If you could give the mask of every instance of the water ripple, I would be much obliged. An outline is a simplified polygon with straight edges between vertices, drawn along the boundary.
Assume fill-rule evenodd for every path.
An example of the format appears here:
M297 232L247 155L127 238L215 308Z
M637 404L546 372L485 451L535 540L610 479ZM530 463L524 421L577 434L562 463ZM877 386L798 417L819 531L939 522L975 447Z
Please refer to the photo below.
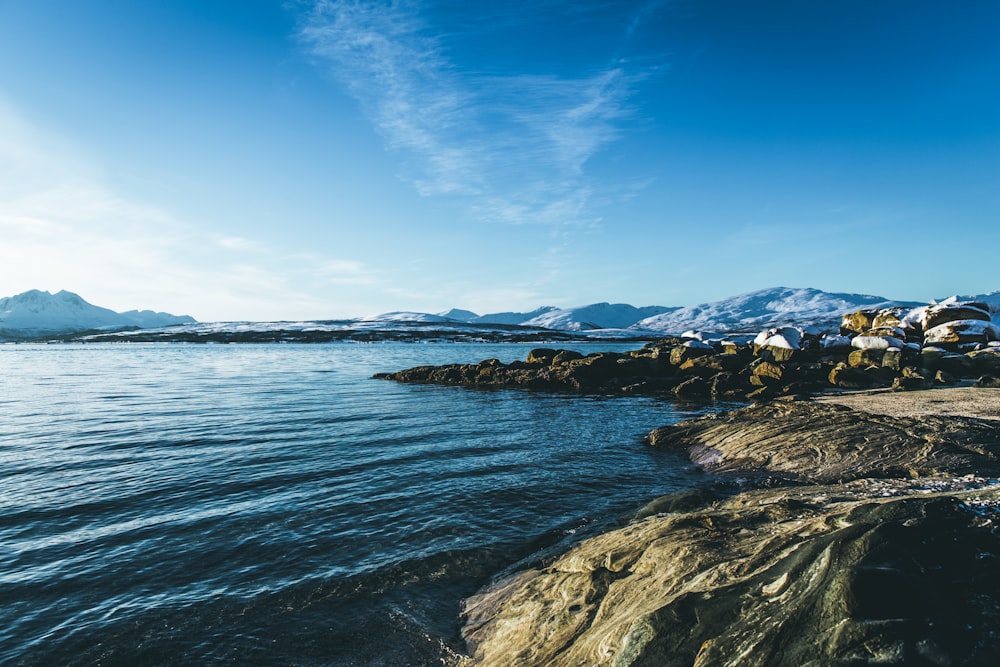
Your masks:
M201 664L237 661L306 664L438 664L459 649L455 626L459 602L496 572L575 531L597 530L653 496L702 483L676 453L650 451L639 440L651 427L685 416L668 403L647 398L570 397L523 392L398 385L369 379L373 373L421 364L524 358L530 345L369 344L214 346L165 345L3 346L0 389L0 662L15 664Z

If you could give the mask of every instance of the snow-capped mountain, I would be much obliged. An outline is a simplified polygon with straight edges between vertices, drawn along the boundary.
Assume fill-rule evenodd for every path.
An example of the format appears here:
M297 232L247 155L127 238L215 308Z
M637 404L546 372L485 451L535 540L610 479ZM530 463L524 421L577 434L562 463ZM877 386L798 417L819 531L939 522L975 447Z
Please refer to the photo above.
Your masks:
M64 290L53 294L46 291L32 290L14 296L0 298L0 331L8 336L23 337L56 333L65 333L98 329L122 329L132 327L149 328L196 322L192 317L178 316L146 310L142 311L136 310L120 313L88 303L78 295Z
M837 329L844 313L864 308L878 309L894 306L914 307L922 304L889 300L879 296L839 293L829 293L810 288L777 287L752 292L717 301L678 309L637 322L632 328L676 334L689 330L724 333L733 332L756 332L769 327L787 325L813 325L821 329Z
M471 322L479 317L475 312L456 308L453 308L444 312L438 313L436 314L449 320L464 322Z
M554 309L525 321L523 325L570 331L583 331L587 330L628 328L643 319L668 313L676 309L659 306L636 307L628 304L610 304L605 302L570 309Z
M467 321L471 323L486 324L511 325L520 325L557 309L552 306L543 306L532 311L524 313L514 312L502 312L483 315Z
M425 313L406 311L393 311L372 316L361 318L361 322L444 322L455 321L454 319L440 315Z
M468 310L454 309L435 315L420 313L389 313L366 319L397 322L407 321L416 322L448 321L481 324L514 325L560 331L575 332L620 329L676 335L691 330L713 333L757 332L768 327L790 325L813 325L823 330L837 330L844 313L864 308L877 309L894 306L913 307L926 304L891 300L880 296L844 293L830 293L810 288L775 287L756 291L690 307L634 306L627 304L600 303L571 308L542 307L528 313L506 312L479 316ZM954 297L966 300L1000 299L1000 291L984 297Z
M659 306L636 307L628 304L610 304L605 302L572 308L558 308L551 306L544 306L526 313L512 312L493 313L480 316L471 311L454 308L436 315L417 313L387 313L370 319L398 321L402 320L417 321L436 321L428 318L438 318L465 323L487 325L513 325L564 331L587 331L591 330L627 328L642 319L668 312L675 309Z

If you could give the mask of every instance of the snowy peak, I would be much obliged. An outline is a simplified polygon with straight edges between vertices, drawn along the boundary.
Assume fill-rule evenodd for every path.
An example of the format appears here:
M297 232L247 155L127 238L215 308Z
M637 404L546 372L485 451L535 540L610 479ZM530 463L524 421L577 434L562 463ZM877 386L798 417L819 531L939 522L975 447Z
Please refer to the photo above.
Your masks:
M12 336L25 337L43 334L76 332L94 329L119 329L131 327L148 328L195 322L193 318L149 311L132 311L120 313L88 303L77 294L63 290L53 294L46 291L30 290L15 296L0 298L0 331Z
M658 306L651 306L639 308L628 304L611 304L604 302L581 307L566 309L554 309L524 322L526 326L534 326L551 329L574 331L627 328L646 318L670 312L675 309Z
M610 304L605 302L578 307L562 309L550 306L544 306L529 312L505 312L488 314L480 316L471 311L454 308L438 314L403 312L386 313L365 319L369 321L399 321L422 322L450 321L482 325L513 325L567 331L581 331L628 328L642 319L669 312L674 309L658 306L637 307L627 304Z
M718 301L678 309L668 313L648 318L637 323L634 328L675 334L690 330L726 333L731 332L752 332L775 326L809 324L822 329L836 329L844 313L864 308L880 309L895 306L913 307L921 304L893 301L878 296L843 293L829 293L810 288L775 287L739 295Z
M551 306L544 306L526 313L512 312L504 312L488 314L481 316L469 321L473 323L484 324L513 325L521 325L529 321L557 309Z
M425 313L406 311L393 311L363 318L360 321L369 322L445 322L454 321L453 319L445 316Z
M480 317L475 312L456 308L452 308L452 309L436 314L447 319L462 322L470 322Z

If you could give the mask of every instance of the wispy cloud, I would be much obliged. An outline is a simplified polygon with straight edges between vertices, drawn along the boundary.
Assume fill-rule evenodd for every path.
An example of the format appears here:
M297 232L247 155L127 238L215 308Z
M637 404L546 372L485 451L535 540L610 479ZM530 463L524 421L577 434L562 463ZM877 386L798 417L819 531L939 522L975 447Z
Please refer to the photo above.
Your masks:
M479 219L514 223L593 224L599 220L594 194L595 187L586 174L586 163L620 136L622 122L633 114L628 101L643 73L630 71L621 60L611 56L607 65L577 77L521 73L489 74L466 69L452 58L445 33L438 33L421 12L420 2L386 1L319 0L301 31L301 38L358 100L388 146L403 158L404 175L422 195L449 195L465 198L471 210ZM641 12L629 25L622 39L627 39L641 18Z
M101 167L67 142L27 121L25 115L0 99L0 297L32 289L70 290L97 304L119 310L146 308L189 314L202 319L270 319L276 317L324 317L355 314L369 309L362 299L339 299L349 288L359 285L377 286L377 274L360 262L275 248L259 240L240 236L223 236L204 231L193 221L181 221L161 207L121 195L102 175Z

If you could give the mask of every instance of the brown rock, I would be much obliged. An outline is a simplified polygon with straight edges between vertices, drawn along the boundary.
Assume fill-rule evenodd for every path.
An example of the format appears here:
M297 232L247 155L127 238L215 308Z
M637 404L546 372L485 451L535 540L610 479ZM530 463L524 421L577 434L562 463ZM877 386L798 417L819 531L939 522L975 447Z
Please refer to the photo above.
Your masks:
M958 345L982 343L984 344L1000 338L1000 328L987 321L969 319L952 321L927 329L924 334L924 344L942 345L954 347Z
M712 386L708 381L700 377L693 377L675 386L673 391L676 396L681 399L704 399L711 395Z
M582 359L584 355L578 352L571 350L560 350L552 359L552 365L564 364L577 359Z
M750 365L751 372L750 381L756 386L774 386L790 381L790 369L781 364L762 360L759 360Z
M683 362L678 368L680 371L692 374L696 374L706 378L711 377L721 372L731 372L739 370L743 365L741 358L734 355L717 355L713 354L689 359Z
M711 379L711 395L714 400L738 400L744 398L748 392L753 390L748 386L748 382L739 375L729 372L724 372L718 374Z
M935 369L941 371L958 378L972 377L976 375L972 361L968 356L960 354L947 354L937 359L934 365Z
M988 308L983 309L980 305L964 304L938 304L928 308L924 316L923 327L925 332L937 326L950 322L962 320L971 320L990 321L990 314Z
M670 363L675 366L679 366L689 359L716 354L710 346L694 345L678 345L671 350L670 355Z
M882 366L900 372L903 362L904 355L902 350L897 348L891 348L884 351L882 362Z
M900 391L906 391L926 389L930 384L922 377L906 376L901 376L894 379L891 386L893 390Z
M873 319L872 324L873 328L889 327L902 328L902 318L908 311L908 309L899 307L890 307L877 312Z
M848 389L867 389L877 384L877 380L862 369L853 368L844 363L840 363L831 370L828 376L829 383L839 388Z
M1000 377L989 375L985 375L976 380L976 382L972 385L977 388L989 388L1000 389Z
M870 310L859 310L844 315L841 322L840 331L842 335L859 334L871 329L878 311Z
M551 348L535 348L528 352L526 361L530 364L542 364L546 365L550 364L553 358L557 355L559 351Z
M872 366L882 366L884 359L886 350L867 348L862 349L855 349L849 354L847 363L852 368L866 368Z
M1000 376L1000 348L992 347L970 352L966 356L970 359L973 371L977 374L984 375L996 375Z

